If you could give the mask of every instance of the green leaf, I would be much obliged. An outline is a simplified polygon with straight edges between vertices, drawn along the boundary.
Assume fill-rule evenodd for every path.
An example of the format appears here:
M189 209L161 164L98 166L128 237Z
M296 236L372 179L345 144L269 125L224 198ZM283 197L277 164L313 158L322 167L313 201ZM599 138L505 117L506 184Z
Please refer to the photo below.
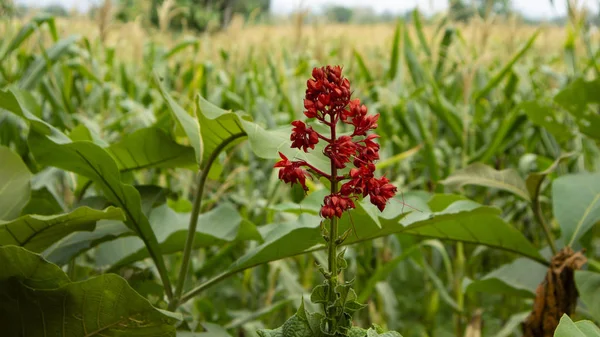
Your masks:
M431 211L436 212L441 212L453 203L457 201L464 200L468 200L467 198L461 195L453 194L436 194L428 201L428 205Z
M53 193L46 187L41 188L32 190L30 199L26 206L22 209L21 214L24 215L28 214L47 215L51 215L65 212L64 210ZM32 188L36 184L32 182Z
M482 163L475 163L457 171L441 182L443 184L452 187L458 187L466 185L476 185L502 189L513 193L528 201L531 201L525 182L514 169L507 169L498 171Z
M600 337L600 329L596 326L590 321L585 320L574 323L567 314L563 314L557 327L554 334L554 337Z
M351 244L393 234L399 233L479 244L520 254L541 262L546 263L537 250L519 231L499 218L500 210L496 208L483 206L471 201L456 201L441 212L414 212L402 215L400 207L388 207L380 216L381 229L364 209L363 202L357 202L357 209L352 212L353 221L361 226L354 226L356 233L348 237L344 244ZM321 217L302 213L297 220L265 226L263 228L264 243L251 250L231 265L226 273L231 273L272 261L292 256L316 249L323 249L324 245L320 227ZM339 220L340 233L353 227L348 215Z
M541 186L547 175L553 172L558 166L561 162L574 155L574 153L568 153L562 155L554 161L551 165L541 172L537 172L531 173L527 176L526 181L526 186L530 196L532 200L537 200L540 192Z
M0 180L0 220L12 220L19 216L20 212L30 199L30 186L31 174L28 168L23 162L19 156L6 147L0 146Z
M554 215L561 228L562 234L562 238L571 246L600 220L600 172L595 173L586 173L565 175L554 180L552 185L553 205Z
M511 71L514 65L533 45L540 31L538 29L529 39L526 43L511 59L498 73L493 76L484 88L474 94L474 101L477 101L482 98L488 95Z
M387 76L389 80L393 80L397 77L399 73L400 59L400 47L401 33L402 25L400 20L398 20L395 28L392 47L391 54L390 63Z
M316 167L325 171L330 168L330 160L321 153L325 146L321 141L311 153L306 153L300 150L290 148L291 142L289 138L292 126L271 130L266 130L251 120L250 116L240 113L221 109L198 95L196 99L197 115L199 121L205 131L202 135L205 148L205 159L209 158L215 151L219 152L235 144L239 141L248 138L251 149L258 157L266 159L279 159L278 151L290 158L308 161Z
M180 145L174 141L163 131L157 128L152 127L138 130L131 134L127 134L117 143L111 145L107 150L115 160L120 170L125 171L150 168L184 168L193 167L195 163L194 148Z
M546 267L530 259L524 258L519 258L514 261L499 268L485 275L478 280L471 282L467 287L466 292L482 292L496 294L506 294L519 297L534 298L537 286L543 281L547 271Z
M0 325L7 336L47 336L58 333L64 336L67 332L75 336L175 336L175 323L180 319L177 315L154 308L149 302L133 290L124 279L114 274L106 274L80 282L71 283L65 273L58 267L44 260L39 256L19 247L0 247L0 261L3 267L0 271L0 297L4 298L0 304Z
M390 331L381 333L377 332L377 330L373 328L369 328L367 331L367 337L401 337L403 336L399 333L394 331Z
M559 141L563 141L573 138L573 133L569 128L565 126L565 123L557 119L557 115L558 111L554 108L550 106L544 105L540 102L536 101L529 101L521 103L521 107L525 112L531 122L546 129Z
M194 248L206 247L235 241L258 240L262 239L255 226L248 222L243 221L236 208L227 202L214 209L199 216ZM160 245L161 253L166 254L171 254L182 250L187 236L190 213L176 213L165 204L154 209L150 215L150 223ZM100 265L116 267L146 258L148 254L142 241L135 237L124 237L104 243L97 248L96 262Z
M66 264L74 257L90 249L95 247L104 242L113 240L123 236L132 236L136 234L121 221L103 220L98 222L94 231L90 232L74 232L60 240L43 252L42 255L49 261L58 265L62 265Z
M403 233L449 240L479 244L508 251L528 257L546 264L545 259L541 256L531 242L526 239L519 230L502 220L499 209L491 207L482 206L470 201L457 201L441 212L427 214L423 213L412 213L400 222L406 226Z
M581 301L586 305L592 316L596 321L600 321L600 290L600 273L597 273L589 271L580 271L575 271L575 279L578 291L579 291Z
M19 87L22 89L29 90L35 87L43 77L45 72L46 72L51 68L50 65L55 62L61 57L69 52L81 38L80 36L71 36L57 42L52 46L44 51L44 55L40 55L30 64L21 77L19 83Z
M97 210L86 207L80 207L69 213L48 216L40 215L25 215L15 220L6 222L0 220L0 246L11 245L21 246L33 252L40 252L47 248L59 240L71 233L77 231L90 231L94 230L97 221L105 219L120 220L124 220L124 213L118 208L110 207L102 211Z
M4 61L10 53L17 49L23 42L44 24L47 24L51 31L53 39L56 40L58 36L55 23L55 18L48 14L42 13L33 18L27 23L23 25L17 34L10 43L4 44L2 49L0 51L0 62Z
M328 283L324 283L316 286L312 290L310 298L311 302L316 303L327 303L328 290L329 288Z
M154 77L155 81L160 92L166 102L170 112L179 125L184 131L189 141L195 152L196 163L201 167L204 153L204 146L199 121L193 116L187 113L171 96L160 80L159 76L155 72Z
M121 182L121 174L116 164L110 155L103 149L94 143L86 141L73 142L64 134L50 125L42 121L27 110L25 105L20 101L21 95L12 90L5 93L0 90L0 97L6 95L11 99L6 102L0 100L0 107L6 108L28 120L31 125L28 142L31 152L39 164L57 167L86 177L94 181L102 190L106 198L115 205L123 210L126 215L126 225L134 231L142 239L160 274L168 294L171 292L167 275L167 271L158 242L142 209L140 194L133 186Z
M600 105L600 100L598 93L600 90L600 78L590 81L586 81L582 78L578 78L570 84L558 94L554 98L555 102L559 104L567 110L575 119L579 127L580 131L590 137L600 140L600 116L594 106Z

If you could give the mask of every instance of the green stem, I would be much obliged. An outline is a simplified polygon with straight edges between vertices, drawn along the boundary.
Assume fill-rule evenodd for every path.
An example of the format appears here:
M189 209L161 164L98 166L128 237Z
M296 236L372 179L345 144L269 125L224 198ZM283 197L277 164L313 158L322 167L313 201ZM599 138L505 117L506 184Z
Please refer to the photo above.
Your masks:
M186 241L184 248L183 257L178 280L174 295L169 304L169 310L174 310L179 306L181 297L189 269L191 255L194 245L198 220L202 204L203 193L208 175L212 165L220 153L222 151L231 143L237 139L247 135L244 133L238 133L233 135L226 139L212 152L205 165L203 170L199 172L196 184L196 193L194 199Z
M541 226L545 235L549 245L552 251L553 255L556 255L557 249L553 236L548 225L545 221L542 214L541 205L537 196L532 202L532 209L536 218L536 219Z
M328 266L330 275L329 276L329 285L328 306L332 307L337 297L335 289L337 285L338 278L337 255L338 223L338 219L335 215L331 218L328 245ZM330 187L332 195L337 193L337 186L338 182L337 175L337 168L332 158L330 159L331 165ZM337 324L335 315L329 312L326 307L326 313L332 326L329 326L329 331L332 335L335 334L336 326ZM336 121L332 118L330 130L331 130L331 140L335 142L336 136Z
M464 295L462 286L464 275L465 261L464 248L464 244L461 242L456 242L455 278L454 276L455 295L456 301L459 310L455 314L455 330L456 336L463 336L463 317L462 317L464 310Z

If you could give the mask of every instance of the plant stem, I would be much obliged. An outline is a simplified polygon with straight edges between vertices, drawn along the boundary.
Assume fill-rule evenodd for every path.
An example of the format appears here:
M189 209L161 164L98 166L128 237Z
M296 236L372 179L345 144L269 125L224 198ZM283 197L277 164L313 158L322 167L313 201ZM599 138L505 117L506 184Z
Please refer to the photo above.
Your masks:
M455 336L463 336L463 317L462 317L464 310L464 295L462 285L464 276L465 266L464 244L461 242L456 242L456 247L455 278L454 276L455 296L456 302L460 311L455 313Z
M556 255L557 250L553 236L548 225L545 221L542 215L541 205L537 196L532 202L532 209L537 221L541 226L543 230L549 245L552 251L553 255Z
M337 285L338 278L337 263L337 249L338 227L338 219L335 215L331 218L328 245L328 266L330 275L329 284L328 307L334 303L336 299L336 293L335 289ZM332 158L330 159L331 165L331 174L330 178L331 188L331 194L337 193L337 186L338 182L337 177L337 168ZM326 307L326 314L331 322L331 326L329 326L329 332L333 335L336 329L336 323L335 316L331 315L331 317ZM331 131L331 140L336 141L336 120L332 117L330 129Z
M198 220L201 208L204 189L207 178L212 165L217 158L221 151L225 149L228 145L237 139L247 135L244 133L239 133L231 136L223 141L211 154L207 160L203 170L199 172L196 183L196 193L194 199L186 241L184 248L183 257L173 299L169 303L169 310L174 310L179 306L181 297L189 269L191 255L194 245Z

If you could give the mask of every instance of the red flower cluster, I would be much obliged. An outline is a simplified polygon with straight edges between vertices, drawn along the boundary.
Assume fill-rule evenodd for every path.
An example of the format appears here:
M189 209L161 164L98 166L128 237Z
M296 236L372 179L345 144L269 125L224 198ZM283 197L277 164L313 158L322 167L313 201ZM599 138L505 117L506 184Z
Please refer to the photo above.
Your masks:
M359 99L351 99L350 82L342 76L342 69L339 65L312 69L312 78L307 81L307 88L304 103L306 118L314 118L331 129L328 137L318 133L301 121L294 121L291 137L292 147L308 152L308 148L313 150L320 139L327 143L322 153L331 160L331 173L326 173L316 168L306 161L290 161L280 152L282 160L274 166L280 168L279 178L287 183L298 183L306 190L306 178L308 172L304 167L331 181L332 194L326 196L320 213L323 218L341 217L344 211L355 208L354 199L369 196L372 203L383 211L389 199L395 195L397 189L385 177L379 178L374 177L375 168L374 161L379 159L379 145L374 140L379 137L375 134L366 134L376 128L379 114L369 115L366 106L361 104ZM339 121L350 126L353 130L350 136L346 135L336 136L336 128ZM351 161L354 166L347 175L338 175L336 170L345 168ZM338 193L336 184L345 180L349 180L343 184Z

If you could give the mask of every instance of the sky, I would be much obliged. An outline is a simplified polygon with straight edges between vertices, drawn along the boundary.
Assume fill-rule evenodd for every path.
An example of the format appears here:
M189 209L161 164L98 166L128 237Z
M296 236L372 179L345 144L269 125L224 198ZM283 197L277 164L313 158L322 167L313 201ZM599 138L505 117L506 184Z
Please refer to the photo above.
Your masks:
M301 7L318 10L324 6L335 4L353 7L371 7L378 13L389 11L395 13L402 13L417 7L427 13L431 13L445 10L448 6L448 0L271 0L271 8L274 13L284 14L296 10ZM512 4L515 9L528 17L542 19L546 19L558 16L563 16L566 12L566 0L554 0L554 5L551 5L551 0L512 0ZM87 9L91 4L99 2L101 0L16 0L17 3L39 6L43 6L51 4L60 4L69 9L74 8L83 11ZM579 0L582 4L597 12L599 5L598 0Z

